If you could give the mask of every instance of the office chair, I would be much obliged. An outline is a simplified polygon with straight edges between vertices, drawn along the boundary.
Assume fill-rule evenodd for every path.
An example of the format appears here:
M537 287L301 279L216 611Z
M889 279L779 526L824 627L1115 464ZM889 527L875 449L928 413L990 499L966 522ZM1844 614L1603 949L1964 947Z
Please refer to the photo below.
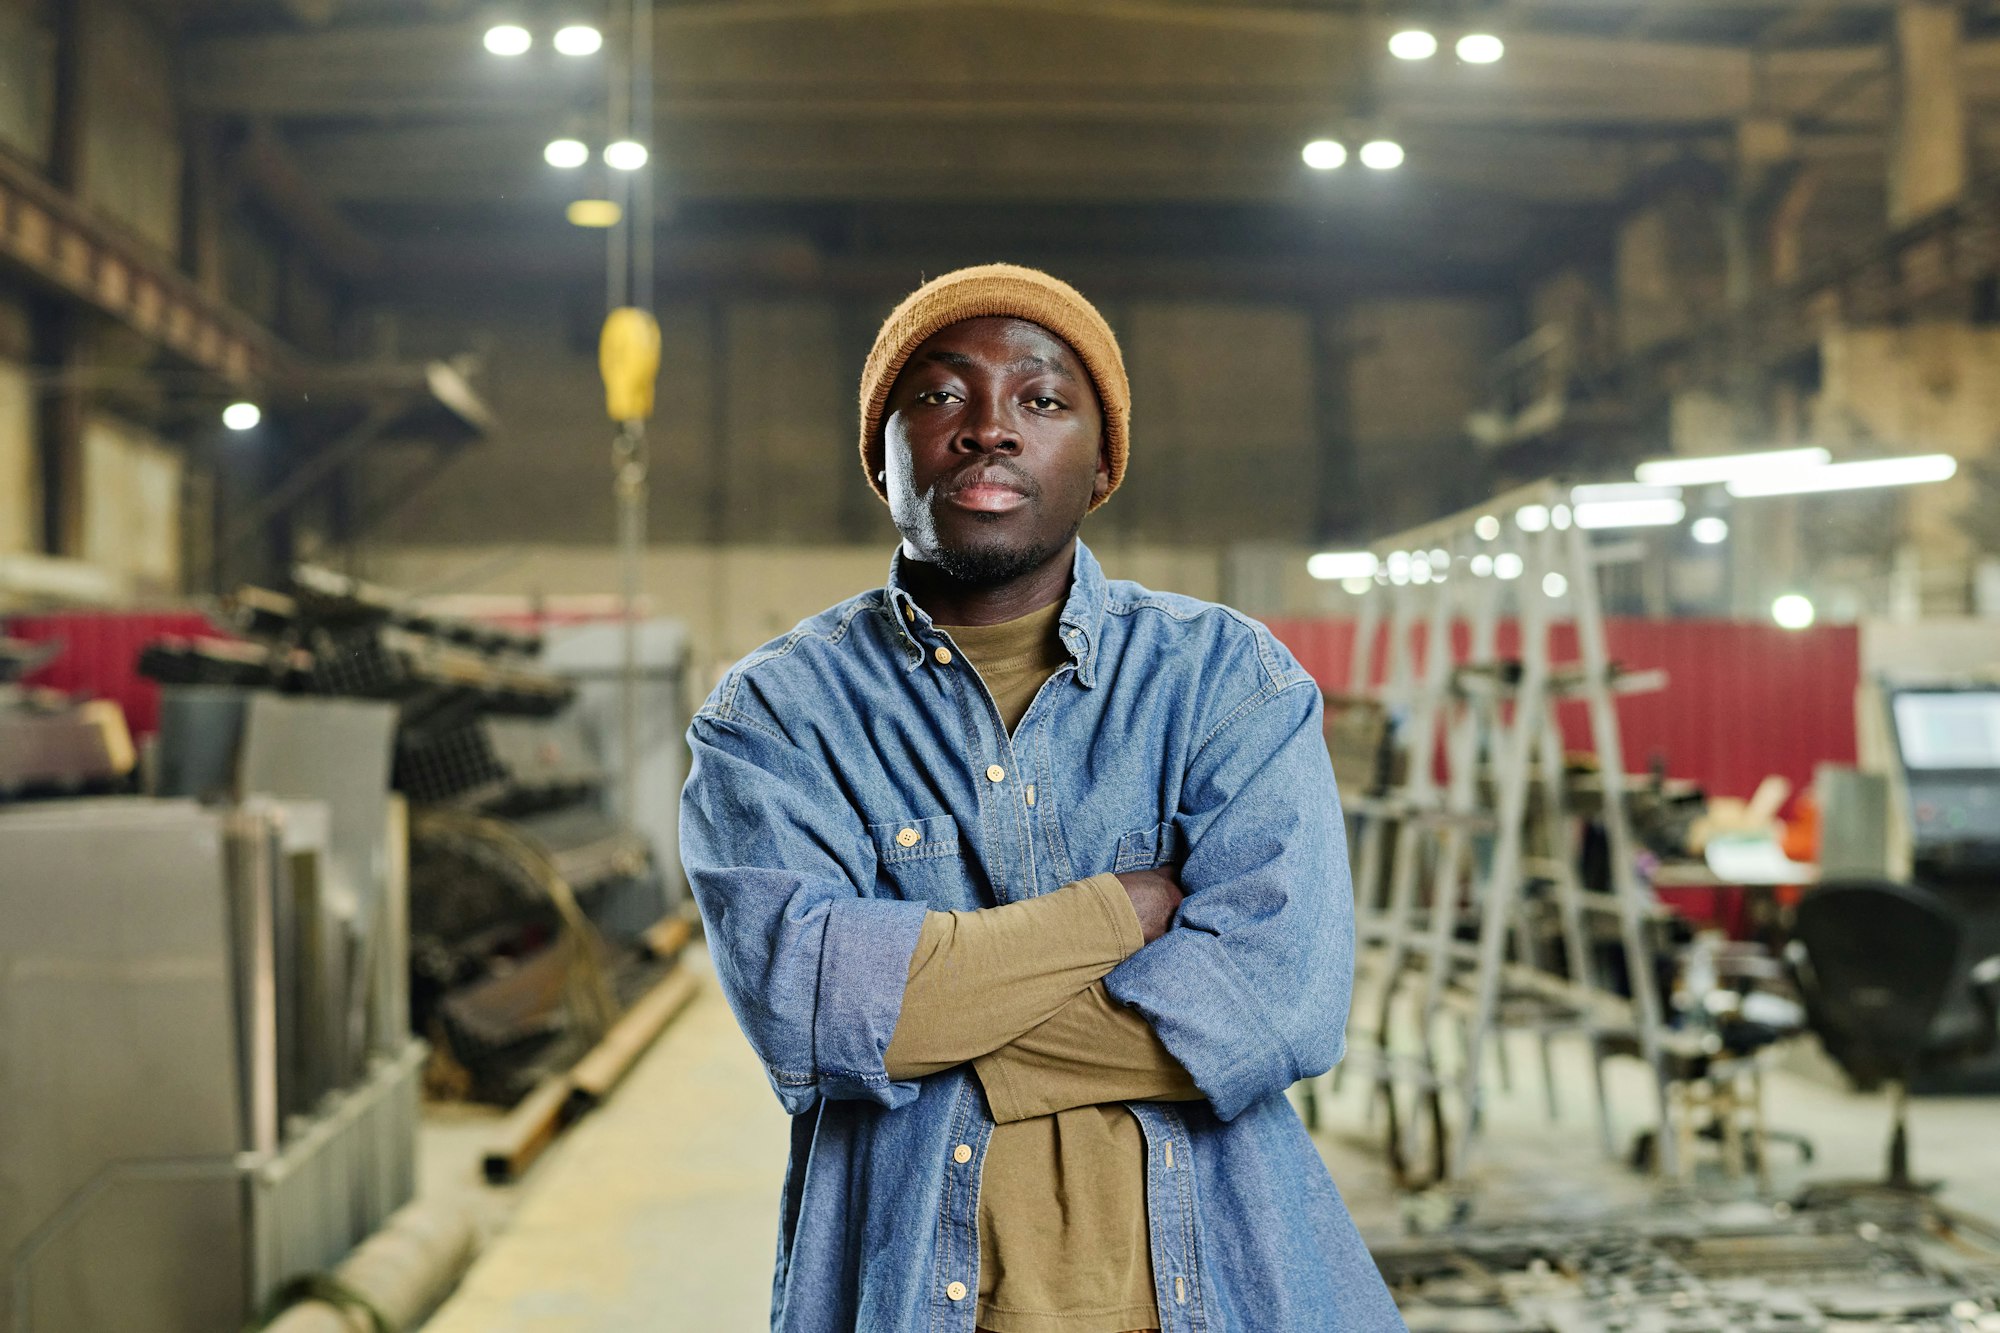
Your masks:
M1916 1073L1983 1055L2000 1043L2000 955L1961 970L1967 932L1957 913L1936 895L1908 885L1884 881L1831 881L1809 891L1798 907L1787 956L1812 1029L1828 1054L1863 1092L1889 1083L1893 1108L1886 1185L1899 1191L1916 1188L1908 1173L1907 1086ZM1939 1038L1933 1030L1948 998L1960 986L1966 987L1982 1020Z

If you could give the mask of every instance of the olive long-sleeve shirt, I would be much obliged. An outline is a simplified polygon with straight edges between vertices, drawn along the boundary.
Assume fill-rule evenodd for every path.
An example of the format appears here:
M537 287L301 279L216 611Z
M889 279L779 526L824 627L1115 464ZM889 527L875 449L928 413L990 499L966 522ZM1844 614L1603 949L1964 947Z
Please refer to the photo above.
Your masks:
M993 1333L1117 1333L1157 1325L1145 1196L1145 1141L1124 1101L1198 1099L1201 1094L1140 1014L1113 1002L1100 979L1144 944L1137 917L1117 877L1101 874L1033 899L979 912L931 913L922 929L885 1065L892 1078L912 1078L971 1062L997 1121L981 1174L979 1324ZM1003 625L946 629L982 677L1010 731L1064 657L1055 637L1060 603Z

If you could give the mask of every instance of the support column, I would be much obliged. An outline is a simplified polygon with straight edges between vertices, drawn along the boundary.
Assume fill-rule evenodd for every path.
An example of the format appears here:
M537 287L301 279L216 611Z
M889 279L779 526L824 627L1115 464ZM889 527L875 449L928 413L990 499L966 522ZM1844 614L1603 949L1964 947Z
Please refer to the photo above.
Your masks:
M1890 225L1899 227L1955 203L1963 196L1968 174L1967 126L1960 64L1962 21L1958 5L1947 0L1899 0L1893 48L1896 67L1894 128L1891 146L1888 187Z

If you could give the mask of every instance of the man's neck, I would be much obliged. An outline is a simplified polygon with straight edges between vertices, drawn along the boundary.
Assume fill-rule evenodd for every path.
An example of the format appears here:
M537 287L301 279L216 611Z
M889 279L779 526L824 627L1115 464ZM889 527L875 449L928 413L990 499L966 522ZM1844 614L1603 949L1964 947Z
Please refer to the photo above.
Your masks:
M1065 597L1070 589L1076 547L1074 537L1057 555L1038 568L1000 585L971 585L952 578L939 566L912 558L905 547L900 574L911 597L940 625L989 626L1017 619Z

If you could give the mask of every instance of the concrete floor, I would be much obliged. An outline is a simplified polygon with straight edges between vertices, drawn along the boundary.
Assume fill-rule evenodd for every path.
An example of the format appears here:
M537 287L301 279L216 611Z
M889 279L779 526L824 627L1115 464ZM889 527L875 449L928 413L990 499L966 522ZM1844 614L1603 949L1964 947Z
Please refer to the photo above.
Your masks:
M561 1140L518 1187L495 1191L477 1183L477 1159L494 1123L486 1112L439 1111L426 1123L424 1188L432 1196L459 1195L478 1210L490 1242L457 1295L425 1326L425 1333L662 1333L666 1330L750 1330L767 1322L776 1213L787 1137L785 1118L712 979L605 1106ZM1550 1125L1532 1042L1518 1035L1512 1045L1513 1092L1494 1091L1476 1171L1480 1218L1606 1212L1644 1204L1650 1186L1599 1154L1586 1062L1574 1043L1556 1047L1559 1121ZM1788 1069L1772 1074L1766 1095L1771 1124L1809 1134L1819 1150L1814 1166L1803 1171L1787 1148L1776 1150L1778 1193L1811 1179L1867 1177L1882 1170L1888 1103ZM1944 1201L1989 1218L2000 1217L2000 1099L1925 1099L1912 1104L1915 1170L1947 1179ZM1391 1188L1366 1115L1366 1079L1352 1074L1324 1107L1321 1148L1365 1235L1384 1239L1440 1218L1430 1203L1401 1200ZM1643 1123L1649 1103L1647 1080L1635 1062L1613 1067L1612 1097L1622 1136ZM1752 1192L1724 1182L1711 1161L1701 1179L1714 1190ZM707 971L706 955L691 949L688 965ZM1809 1051L1786 1064L1811 1064Z

